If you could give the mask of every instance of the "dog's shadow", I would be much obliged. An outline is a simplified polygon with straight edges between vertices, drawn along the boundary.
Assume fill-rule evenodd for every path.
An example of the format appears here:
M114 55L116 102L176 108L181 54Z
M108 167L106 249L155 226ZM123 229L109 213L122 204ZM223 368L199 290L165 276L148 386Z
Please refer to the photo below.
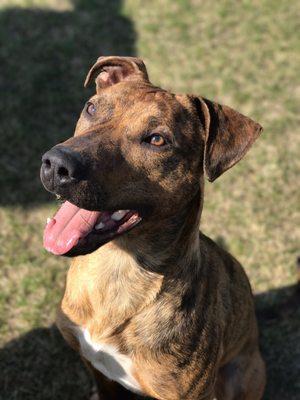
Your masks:
M0 166L0 205L14 205L31 206L49 201L49 196L42 188L39 178L39 172L42 154L54 145L65 140L73 135L75 124L82 108L94 89L83 90L83 83L88 70L100 55L135 55L136 33L132 22L123 12L123 0L70 0L70 8L59 11L47 8L34 8L8 7L0 9L0 116L1 122L0 131L1 143Z
M0 399L11 400L43 399L56 400L79 400L87 399L92 383L90 378L78 355L73 352L65 343L56 328L53 326L49 328L34 329L23 336L13 340L0 350ZM267 364L268 376L267 390L264 399L281 400L296 400L295 394L299 390L300 362L299 345L300 333L297 329L297 320L300 316L300 294L299 289L296 285L267 292L256 296L257 315L260 327L262 351Z
M40 328L32 330L19 338L11 341L5 347L0 350L0 400L30 400L37 399L58 400L63 399L82 400L86 400L92 383L89 375L83 366L79 357L66 344L59 333L55 326L48 328Z
M260 340L262 352L267 365L267 389L264 399L275 400L294 400L299 399L300 387L300 333L299 329L300 311L300 288L299 283L297 284L272 290L255 296L256 310L260 331Z

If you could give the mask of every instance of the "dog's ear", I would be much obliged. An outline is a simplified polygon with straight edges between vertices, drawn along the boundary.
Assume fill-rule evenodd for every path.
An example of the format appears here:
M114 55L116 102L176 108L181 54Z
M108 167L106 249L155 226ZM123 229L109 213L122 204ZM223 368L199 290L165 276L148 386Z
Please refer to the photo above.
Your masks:
M204 142L203 167L209 181L213 181L223 173L237 163L246 153L250 147L262 131L262 127L257 123L229 107L220 105L201 97L193 98L201 124L204 129L200 130L204 136Z
M85 81L84 86L87 87L94 78L96 83L97 92L102 89L120 82L124 80L144 80L148 81L148 76L146 68L142 60L138 58L132 57L126 57L111 56L107 57L102 57L98 58L97 62L93 65L88 74Z

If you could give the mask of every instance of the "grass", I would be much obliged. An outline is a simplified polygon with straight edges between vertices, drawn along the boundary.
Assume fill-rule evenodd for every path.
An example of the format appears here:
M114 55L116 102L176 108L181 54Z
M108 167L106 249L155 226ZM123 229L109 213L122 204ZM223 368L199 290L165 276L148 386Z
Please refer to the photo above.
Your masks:
M81 87L88 68L100 54L140 55L145 61L152 81L174 91L195 93L231 106L259 121L264 127L264 133L244 160L214 183L206 185L206 198L202 226L202 230L230 250L244 265L255 290L261 330L261 344L267 362L269 379L265 399L288 400L299 398L300 386L300 325L299 300L293 286L296 282L295 261L299 253L300 226L299 187L300 159L299 105L300 92L299 69L299 4L296 0L290 1L255 0L251 1L166 0L162 1L48 0L0 0L0 97L1 139L0 174L0 334L1 400L50 399L84 399L91 383L77 358L64 344L52 326L56 307L62 293L67 262L48 254L42 249L41 238L46 217L57 207L42 188L39 179L40 154L71 135L83 102L90 94Z

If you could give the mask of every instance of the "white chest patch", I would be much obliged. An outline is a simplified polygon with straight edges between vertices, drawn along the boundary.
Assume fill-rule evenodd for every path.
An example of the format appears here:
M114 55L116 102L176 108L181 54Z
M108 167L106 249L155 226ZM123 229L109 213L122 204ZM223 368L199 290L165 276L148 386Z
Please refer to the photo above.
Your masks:
M98 370L102 373L109 379L118 382L126 388L137 393L141 393L141 387L132 374L132 359L126 355L119 353L116 347L114 346L99 342L92 341L89 331L86 329L80 329L78 332L78 337L80 344L82 355L92 364L94 368Z

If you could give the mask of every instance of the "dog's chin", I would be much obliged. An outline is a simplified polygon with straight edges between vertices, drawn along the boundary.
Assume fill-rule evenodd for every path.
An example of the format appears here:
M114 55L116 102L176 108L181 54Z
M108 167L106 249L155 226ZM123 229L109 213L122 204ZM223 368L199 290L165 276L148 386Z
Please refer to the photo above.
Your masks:
M53 254L62 256L73 257L91 253L110 241L120 236L125 234L141 222L142 219L139 213L135 210L96 211L84 209L66 200L61 206L53 218L48 218L44 233L44 248Z

